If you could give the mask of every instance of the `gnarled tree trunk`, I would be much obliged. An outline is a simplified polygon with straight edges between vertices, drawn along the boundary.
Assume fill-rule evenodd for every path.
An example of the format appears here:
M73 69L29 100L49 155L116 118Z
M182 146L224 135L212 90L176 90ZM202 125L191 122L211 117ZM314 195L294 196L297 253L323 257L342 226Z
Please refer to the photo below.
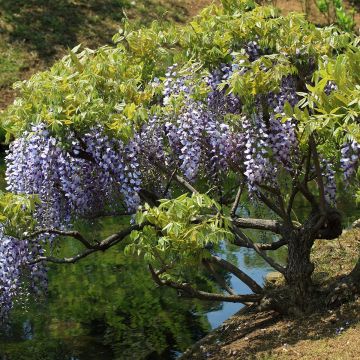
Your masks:
M302 312L306 312L311 305L311 300L314 291L311 277L314 270L314 266L310 259L311 251L315 239L324 239L329 240L337 238L342 232L340 213L336 209L328 208L325 214L322 214L318 211L314 211L310 216L303 229L299 230L294 230L289 233L288 252L288 262L285 275L286 280L291 292L291 301L296 310ZM359 271L360 273L360 264Z
M358 289L360 288L360 256L359 258L356 265L349 275L349 276L351 280Z
M285 275L286 280L291 292L291 300L296 310L302 312L306 311L307 302L312 292L312 282L311 277L314 270L314 266L310 260L311 249L315 240L308 233L298 232L293 232L290 236L288 246L288 262Z

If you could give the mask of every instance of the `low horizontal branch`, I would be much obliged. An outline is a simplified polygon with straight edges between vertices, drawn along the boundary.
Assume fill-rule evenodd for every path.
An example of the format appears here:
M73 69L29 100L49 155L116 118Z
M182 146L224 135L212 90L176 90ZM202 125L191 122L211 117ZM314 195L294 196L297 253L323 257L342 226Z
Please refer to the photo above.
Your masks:
M273 232L280 235L283 228L283 223L279 221L275 220L269 220L250 218L245 218L233 217L232 220L233 224L240 228L247 229L251 229L269 231Z
M235 237L234 241L233 243L238 246L246 248L253 249L254 245L255 244L260 250L265 251L270 251L279 249L279 248L288 244L288 241L284 239L281 239L277 241L270 243L249 243L245 241L239 237Z
M50 256L39 256L28 264L33 264L38 263L43 261L57 263L74 263L87 256L97 251L104 251L113 246L123 240L135 230L141 230L148 223L144 223L141 225L133 225L125 229L111 235L99 242L94 245L90 244L87 240L85 242L89 244L88 248L83 252L78 254L71 257L58 258ZM43 231L47 230L51 230L53 233L57 233L59 235L63 235L70 236L69 234L75 235L73 237L77 239L79 237L77 232L69 232L53 229L42 229L40 233L44 233ZM30 235L34 235L34 233ZM81 236L83 240L84 238ZM79 240L83 243L79 238Z
M151 265L149 265L149 269L154 281L160 286L167 286L178 290L181 294L186 296L203 300L212 301L220 301L238 303L247 303L256 302L260 301L263 295L259 294L232 295L228 295L216 293L210 293L195 289L188 283L179 283L174 281L168 280L164 280L159 277L157 273Z

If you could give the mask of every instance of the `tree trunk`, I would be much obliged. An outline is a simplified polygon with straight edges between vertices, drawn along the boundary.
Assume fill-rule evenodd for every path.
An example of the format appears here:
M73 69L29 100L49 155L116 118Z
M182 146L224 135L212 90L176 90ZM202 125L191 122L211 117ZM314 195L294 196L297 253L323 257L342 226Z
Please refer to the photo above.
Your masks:
M314 210L306 222L304 227L301 231L297 230L289 231L288 254L288 264L286 270L285 277L290 290L291 301L295 311L303 313L311 309L314 290L311 277L314 270L314 266L310 260L311 249L314 243L315 239L325 239L329 240L337 238L342 233L341 220L341 216L337 210L329 207L326 211L325 215L321 215L318 210Z
M351 279L351 280L357 288L360 288L360 256L359 258L356 265L349 275L349 276Z
M295 312L306 312L313 290L311 276L314 270L314 265L311 263L310 258L311 249L313 245L314 241L308 234L301 232L294 232L290 235L290 239L288 245L288 262L285 275L286 280L289 287L292 304Z

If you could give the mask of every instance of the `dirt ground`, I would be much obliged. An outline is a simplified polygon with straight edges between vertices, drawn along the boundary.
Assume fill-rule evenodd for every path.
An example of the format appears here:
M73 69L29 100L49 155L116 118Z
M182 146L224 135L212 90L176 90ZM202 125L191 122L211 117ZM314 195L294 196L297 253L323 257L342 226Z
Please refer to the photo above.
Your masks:
M295 360L299 359L318 360L351 360L360 358L359 340L360 336L360 298L356 301L346 304L335 310L330 310L307 317L295 319L285 318L273 312L251 313L244 315L236 315L224 323L221 327L198 343L183 355L182 360L192 360L208 359L212 360L225 359L233 360L260 359L266 360L279 359Z

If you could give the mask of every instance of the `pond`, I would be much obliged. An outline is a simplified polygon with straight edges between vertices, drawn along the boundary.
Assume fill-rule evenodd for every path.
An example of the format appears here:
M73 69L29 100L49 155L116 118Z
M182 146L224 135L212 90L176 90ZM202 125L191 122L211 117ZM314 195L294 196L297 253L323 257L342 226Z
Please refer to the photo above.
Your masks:
M204 302L179 298L173 289L158 288L153 282L144 263L137 259L124 256L123 251L124 244L103 253L96 253L80 262L70 265L51 265L49 269L49 292L46 298L35 303L17 304L7 328L0 333L0 360L51 360L170 359L175 359L183 351L241 308L241 304ZM273 270L250 250L227 246L222 255L237 264L257 281L262 284L267 272ZM123 218L109 217L95 221L79 223L78 227L90 237L101 238L119 229ZM350 195L343 192L338 206L345 213L345 227L360 216L359 210L351 206ZM250 290L233 276L227 275L233 288L241 294ZM63 239L62 250L67 253L75 253L78 249L78 244L68 239ZM273 255L280 262L284 262L284 248ZM269 240L260 232L261 241ZM245 216L249 209L243 208Z
M173 289L157 288L146 269L146 265L139 260L123 256L123 245L95 255L73 265L51 265L49 272L49 296L41 302L33 304L18 304L14 311L9 329L0 337L0 359L67 359L71 360L100 359L171 359L207 333L241 308L241 304L223 304L181 299ZM224 250L224 255L238 261L238 264L261 283L264 275L269 269L249 252L229 248ZM120 219L113 217L93 222L90 227L87 222L80 225L87 229L88 236L102 237L119 228ZM74 253L78 250L78 244L67 239L63 252ZM250 292L245 286L231 277L230 282L236 290Z

